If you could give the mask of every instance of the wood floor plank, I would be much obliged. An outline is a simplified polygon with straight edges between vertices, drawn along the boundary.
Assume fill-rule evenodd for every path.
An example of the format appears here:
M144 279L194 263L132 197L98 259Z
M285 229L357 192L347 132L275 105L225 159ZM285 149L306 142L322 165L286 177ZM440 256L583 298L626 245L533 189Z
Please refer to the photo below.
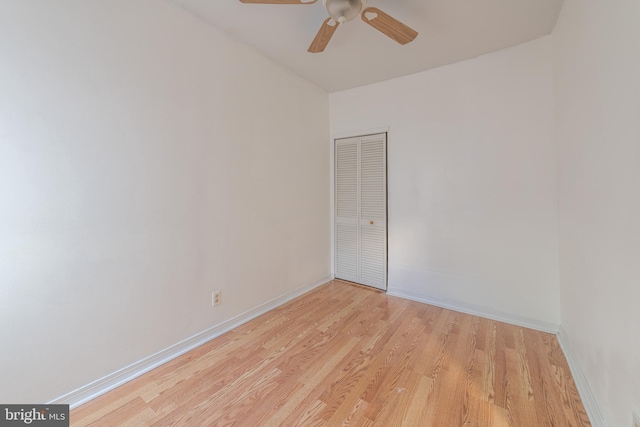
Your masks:
M322 358L319 362L312 365L305 371L306 375L298 380L304 384L297 394L290 397L285 404L276 411L267 421L267 425L285 425L284 420L292 414L296 408L304 406L303 401L311 396L313 400L315 397L311 392L321 383L322 379L326 378L335 368L353 349L358 344L358 340L351 338L347 338L346 342L339 346L336 353L325 355L329 357Z
M71 426L248 426L361 427L384 426L536 427L591 426L556 336L390 296L377 290L340 281L332 281L239 327L72 411Z

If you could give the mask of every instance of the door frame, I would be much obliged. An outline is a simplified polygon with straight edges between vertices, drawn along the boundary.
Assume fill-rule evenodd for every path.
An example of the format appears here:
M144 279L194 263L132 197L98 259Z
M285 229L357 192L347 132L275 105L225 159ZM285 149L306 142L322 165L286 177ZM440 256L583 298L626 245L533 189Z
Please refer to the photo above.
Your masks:
M388 222L389 224L388 209L389 204L388 185L388 177L389 165L388 158L390 126L371 128L362 130L332 133L330 141L330 189L330 242L331 248L330 252L331 260L331 278L335 280L335 140L340 139L386 133L386 153L387 158L385 171L386 177L387 223L386 225L387 235L386 239L387 243L387 276L386 291L388 291L388 260L389 256L388 251L389 229Z

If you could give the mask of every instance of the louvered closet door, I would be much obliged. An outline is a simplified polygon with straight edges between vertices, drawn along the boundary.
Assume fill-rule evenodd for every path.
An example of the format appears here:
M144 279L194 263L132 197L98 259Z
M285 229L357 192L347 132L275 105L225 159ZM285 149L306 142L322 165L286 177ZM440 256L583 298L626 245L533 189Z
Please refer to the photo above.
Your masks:
M386 171L386 133L369 136L336 140L336 242L335 255L336 277L360 283L381 289L386 289L387 264Z
M359 256L358 245L358 230L359 226L358 215L358 138L336 141L336 189L335 206L336 210L335 231L335 263L336 277L354 282L358 282L358 260Z
M386 251L387 247L386 238L387 234L386 225L386 148L386 133L369 137L362 137L360 143L360 282L367 285L386 290Z

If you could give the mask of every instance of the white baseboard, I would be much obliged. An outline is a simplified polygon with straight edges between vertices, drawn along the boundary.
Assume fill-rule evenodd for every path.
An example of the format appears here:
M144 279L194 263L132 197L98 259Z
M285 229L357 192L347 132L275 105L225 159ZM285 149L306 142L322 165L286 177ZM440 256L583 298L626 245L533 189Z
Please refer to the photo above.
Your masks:
M400 290L388 290L387 294L393 296L399 297L440 307L472 315L486 318L548 333L557 334L560 329L559 325L548 322L537 320L515 315L504 313L484 307L472 305L458 301L435 297L431 297Z
M305 293L310 291L331 280L331 276L327 275L303 286L279 296L235 317L216 325L130 365L57 398L47 404L69 404L72 409L122 385L179 356L277 307Z
M558 340L569 365L570 370L584 406L593 427L607 427L608 425L604 417L601 409L581 366L575 357L567 335L562 326L558 333Z

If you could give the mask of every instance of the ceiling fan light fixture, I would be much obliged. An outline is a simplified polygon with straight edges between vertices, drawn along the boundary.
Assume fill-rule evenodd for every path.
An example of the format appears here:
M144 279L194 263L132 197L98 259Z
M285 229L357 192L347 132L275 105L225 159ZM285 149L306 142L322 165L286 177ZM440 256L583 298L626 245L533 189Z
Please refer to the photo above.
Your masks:
M337 22L341 24L352 20L359 16L364 7L365 0L323 0L323 4L328 12L329 16Z
M320 53L324 51L339 26L360 16L364 22L400 44L404 45L413 41L419 33L376 7L366 7L367 0L323 0L323 4L329 15L324 21L308 49L309 53ZM243 3L268 4L312 4L319 0L239 0Z

